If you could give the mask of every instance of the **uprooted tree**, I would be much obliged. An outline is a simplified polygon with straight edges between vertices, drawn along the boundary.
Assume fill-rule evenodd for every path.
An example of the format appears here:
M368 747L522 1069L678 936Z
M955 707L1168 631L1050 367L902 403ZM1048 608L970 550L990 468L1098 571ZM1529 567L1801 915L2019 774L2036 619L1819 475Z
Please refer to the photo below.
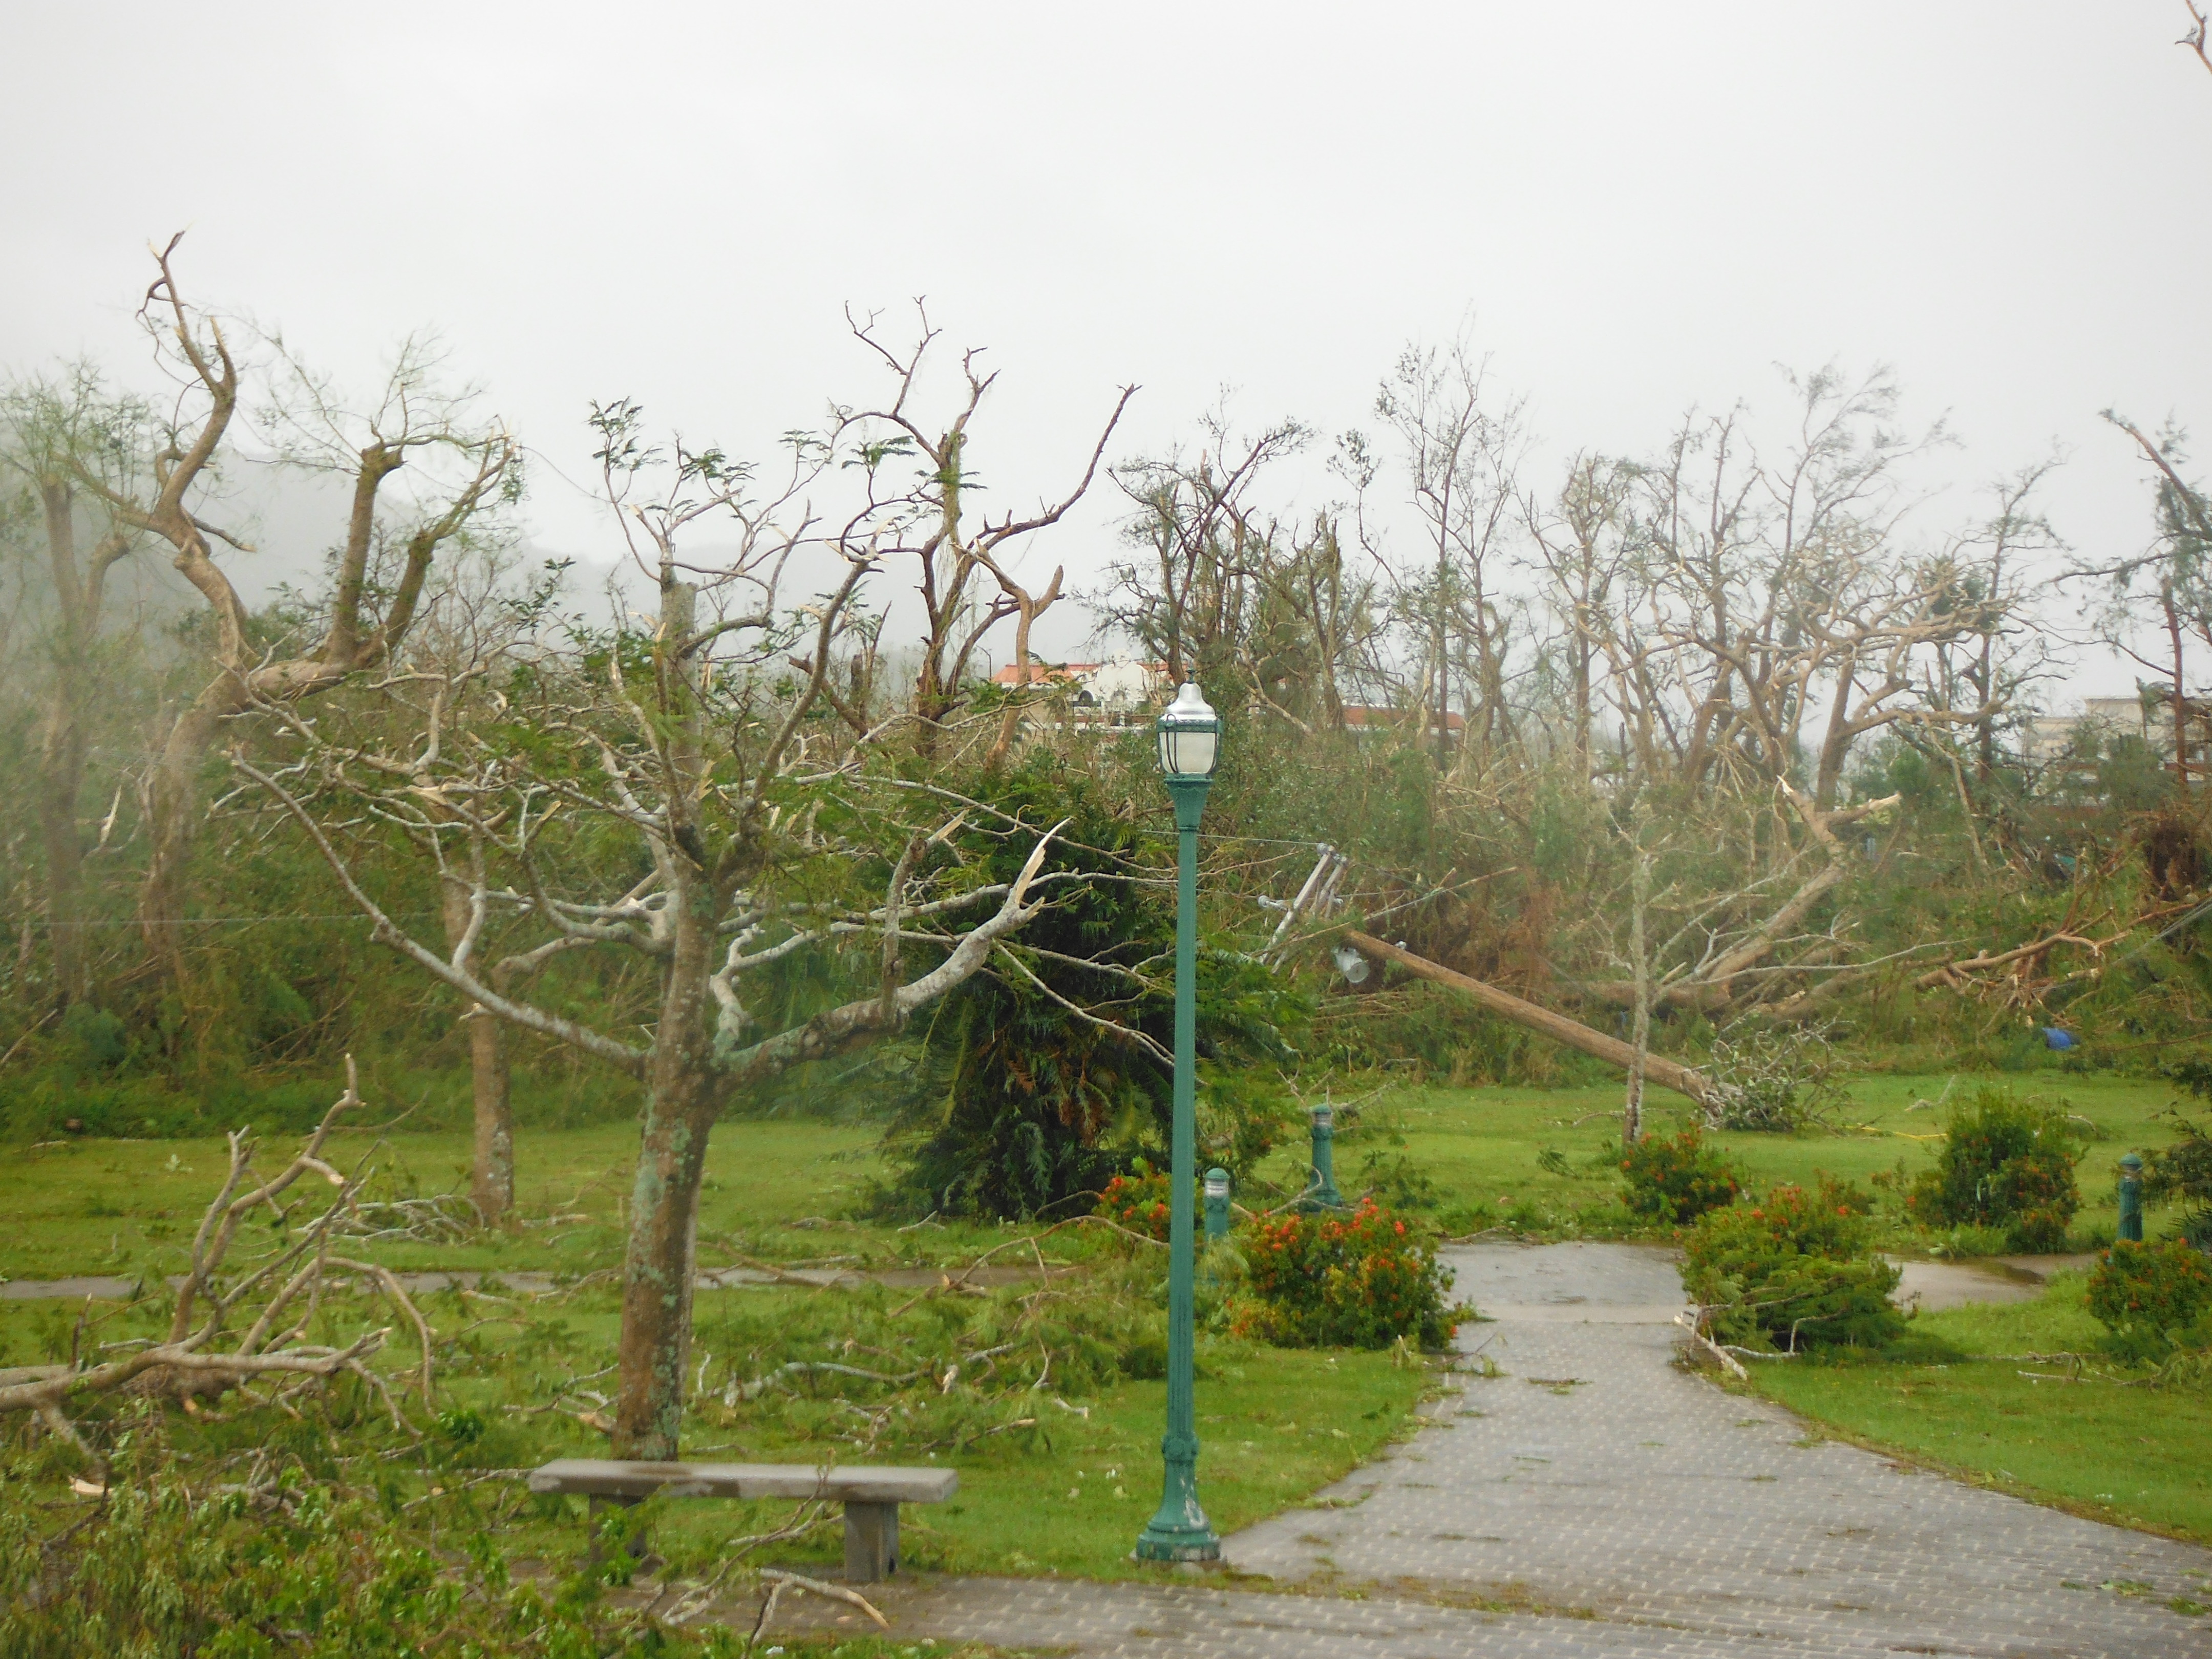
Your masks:
M510 656L477 674L489 711L452 726L437 696L416 702L427 720L412 726L365 702L357 721L270 710L297 741L290 766L234 763L302 828L384 943L499 1020L578 1048L637 1080L646 1098L625 1255L615 1448L619 1455L665 1459L678 1451L690 1328L697 1210L709 1130L726 1107L790 1071L881 1035L979 971L1073 873L1048 870L1054 829L1000 821L978 825L935 789L873 765L872 733L836 707L832 675L868 624L858 597L880 553L875 493L837 527L819 532L806 498L845 454L826 441L796 436L772 486L719 450L648 442L637 406L621 401L595 411L603 484L637 561L657 583L658 614L557 650ZM465 922L441 949L408 929L400 903L374 896L378 835L391 831L428 853L440 884L465 903ZM538 996L535 976L576 952L626 954L643 974L605 973L589 998ZM1011 879L978 880L961 848L1013 836L1028 849ZM794 569L811 559L829 584L793 605ZM862 446L860 471L887 464L897 452ZM695 557L690 540L712 530L725 550Z

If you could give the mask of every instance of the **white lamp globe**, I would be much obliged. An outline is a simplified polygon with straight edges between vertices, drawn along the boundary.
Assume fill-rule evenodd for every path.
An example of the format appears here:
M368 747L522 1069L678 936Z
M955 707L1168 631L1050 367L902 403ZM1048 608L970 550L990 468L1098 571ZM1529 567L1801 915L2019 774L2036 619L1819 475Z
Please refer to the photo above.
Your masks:
M1185 682L1157 724L1159 761L1163 772L1172 777L1210 777L1216 768L1221 721L1217 713L1206 703L1196 683Z

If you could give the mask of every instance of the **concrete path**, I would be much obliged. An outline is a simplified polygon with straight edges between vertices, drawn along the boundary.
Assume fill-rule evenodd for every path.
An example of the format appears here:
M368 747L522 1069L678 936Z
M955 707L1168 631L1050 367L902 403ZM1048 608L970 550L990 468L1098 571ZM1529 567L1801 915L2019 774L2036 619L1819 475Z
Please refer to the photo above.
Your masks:
M1108 1585L1058 1580L949 1580L886 1591L900 1638L963 1638L1096 1655L1441 1659L1461 1656L1747 1656L1785 1659L1898 1654L2092 1659L2095 1656L2212 1656L2212 1618L2187 1618L2157 1604L2175 1595L2212 1603L2212 1553L2089 1522L1905 1468L1841 1443L1819 1441L1782 1410L1730 1395L1673 1364L1680 1285L1664 1253L1631 1246L1582 1243L1455 1251L1460 1285L1495 1321L1462 1328L1462 1370L1494 1361L1503 1376L1468 1376L1413 1440L1316 1499L1225 1542L1243 1587ZM2151 1586L2151 1593L2121 1595L2106 1583Z

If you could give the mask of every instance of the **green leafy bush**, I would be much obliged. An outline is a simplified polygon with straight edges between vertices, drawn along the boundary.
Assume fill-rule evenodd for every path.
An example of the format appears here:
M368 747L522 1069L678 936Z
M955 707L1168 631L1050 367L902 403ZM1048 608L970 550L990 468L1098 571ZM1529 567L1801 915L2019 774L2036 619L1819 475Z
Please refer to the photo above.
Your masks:
M1869 1194L1823 1175L1814 1192L1796 1185L1778 1186L1755 1204L1712 1211L1701 1217L1686 1241L1683 1279L1687 1292L1707 1310L1708 1327L1717 1340L1750 1347L1790 1351L1837 1346L1874 1347L1893 1341L1905 1330L1905 1317L1889 1299L1900 1279L1899 1269L1875 1253L1868 1218L1873 1203Z
M1700 1131L1693 1125L1671 1139L1649 1134L1629 1147L1620 1164L1626 1186L1625 1201L1631 1211L1677 1224L1692 1223L1705 1212L1734 1205L1741 1186L1722 1152L1704 1144Z
M1425 1231L1369 1200L1350 1212L1295 1213L1260 1222L1240 1236L1249 1297L1238 1308L1231 1328L1285 1346L1385 1347L1402 1336L1433 1348L1446 1343L1462 1310L1448 1307L1443 1297L1453 1277Z
M2194 1346L2189 1331L2212 1306L2212 1266L2199 1251L2179 1239L2157 1243L2117 1242L2090 1277L2087 1295L2087 1310L2109 1329L2109 1346L2124 1357L2143 1360L2161 1358L2180 1347Z
M1909 1213L1924 1226L1996 1226L2006 1230L2015 1249L2049 1253L2063 1248L2067 1227L2081 1205L2075 1169L2080 1155L2078 1138L2060 1111L2021 1102L2007 1091L1985 1086L1951 1119L1936 1166L1922 1176L1905 1200Z

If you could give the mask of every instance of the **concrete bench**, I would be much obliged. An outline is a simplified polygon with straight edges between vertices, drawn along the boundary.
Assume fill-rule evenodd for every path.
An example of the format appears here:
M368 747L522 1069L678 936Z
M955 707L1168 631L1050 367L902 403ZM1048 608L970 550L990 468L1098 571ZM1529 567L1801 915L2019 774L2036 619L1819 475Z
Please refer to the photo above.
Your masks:
M634 1504L662 1492L678 1497L837 1501L844 1505L846 1577L849 1582L874 1583L896 1571L898 1560L898 1511L901 1503L941 1503L958 1491L954 1470L933 1468L855 1467L823 1468L800 1465L657 1462L590 1459L559 1459L530 1472L527 1486L536 1493L585 1495L594 1511L604 1503Z

